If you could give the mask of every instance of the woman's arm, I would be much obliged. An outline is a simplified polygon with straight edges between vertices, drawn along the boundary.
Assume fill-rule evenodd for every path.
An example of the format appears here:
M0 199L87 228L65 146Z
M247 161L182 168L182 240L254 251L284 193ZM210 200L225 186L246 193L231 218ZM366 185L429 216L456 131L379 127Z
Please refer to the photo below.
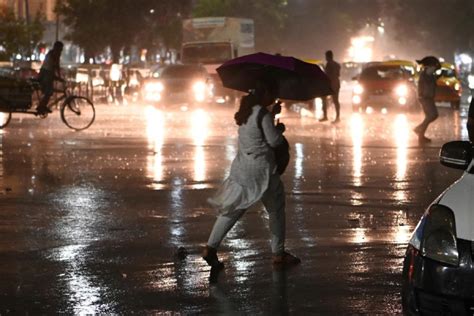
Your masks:
M274 126L273 122L273 118L271 113L266 113L263 118L262 121L262 127L264 134L266 140L271 147L275 147L282 143L283 139L282 133Z

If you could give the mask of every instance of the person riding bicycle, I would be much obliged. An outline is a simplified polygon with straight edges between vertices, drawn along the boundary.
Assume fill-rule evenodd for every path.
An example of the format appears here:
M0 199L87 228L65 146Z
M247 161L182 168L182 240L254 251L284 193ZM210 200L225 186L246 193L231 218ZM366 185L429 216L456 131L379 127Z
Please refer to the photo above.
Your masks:
M59 41L55 41L54 45L52 50L48 52L42 65L40 71L38 79L39 79L41 90L43 92L43 96L38 105L36 109L39 114L44 114L51 113L51 110L47 106L50 99L54 92L54 82L55 80L63 82L65 80L61 78L60 67L60 59L63 47L63 43Z

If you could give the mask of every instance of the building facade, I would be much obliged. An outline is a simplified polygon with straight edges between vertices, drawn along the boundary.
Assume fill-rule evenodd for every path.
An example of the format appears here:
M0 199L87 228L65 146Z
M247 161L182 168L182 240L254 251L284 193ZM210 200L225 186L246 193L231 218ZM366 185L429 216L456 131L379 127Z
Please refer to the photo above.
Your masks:
M56 15L54 11L56 4L57 0L0 0L0 5L6 6L9 8L13 9L17 16L21 18L33 18L38 14L42 14L48 22L52 22L56 20Z

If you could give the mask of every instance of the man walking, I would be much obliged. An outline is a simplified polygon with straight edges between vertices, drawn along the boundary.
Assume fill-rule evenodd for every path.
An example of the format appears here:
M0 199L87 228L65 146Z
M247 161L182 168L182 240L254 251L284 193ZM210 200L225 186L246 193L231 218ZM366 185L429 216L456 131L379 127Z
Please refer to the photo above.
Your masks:
M340 106L339 99L340 81L339 76L340 78L340 65L334 59L332 50L328 50L325 54L326 60L327 62L324 69L331 82L331 86L333 93L330 97L331 97L332 101L334 104L336 112L336 117L333 123L336 123L340 121ZM329 97L325 97L327 98L323 98L323 104L322 108L323 112L323 117L318 121L322 122L328 120L327 113L327 109L328 105Z
M420 74L418 85L418 98L423 110L425 117L421 124L415 127L414 131L418 136L419 144L426 144L432 141L424 135L430 123L434 122L438 117L438 113L435 102L436 82L437 79L435 73L436 69L439 68L439 62L427 62L422 60L418 63L425 64Z

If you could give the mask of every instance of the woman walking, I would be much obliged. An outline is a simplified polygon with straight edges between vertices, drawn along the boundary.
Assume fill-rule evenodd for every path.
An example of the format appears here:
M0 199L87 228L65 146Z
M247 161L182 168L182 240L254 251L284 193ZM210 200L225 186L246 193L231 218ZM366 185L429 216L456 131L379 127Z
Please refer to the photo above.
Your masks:
M280 105L275 106L273 113L268 112L267 107L273 105L276 99L276 86L267 82L257 84L256 89L242 98L239 109L235 116L236 123L239 127L238 132L238 153L232 163L230 174L216 194L209 201L220 213L214 225L207 244L203 252L203 258L212 268L222 268L223 264L218 259L217 250L221 242L229 231L250 206L261 200L268 214L271 234L271 247L273 255L273 265L292 265L300 263L300 259L285 251L285 194L283 184L277 171L273 149L283 141L284 124L280 123L274 126L274 114L279 113Z

